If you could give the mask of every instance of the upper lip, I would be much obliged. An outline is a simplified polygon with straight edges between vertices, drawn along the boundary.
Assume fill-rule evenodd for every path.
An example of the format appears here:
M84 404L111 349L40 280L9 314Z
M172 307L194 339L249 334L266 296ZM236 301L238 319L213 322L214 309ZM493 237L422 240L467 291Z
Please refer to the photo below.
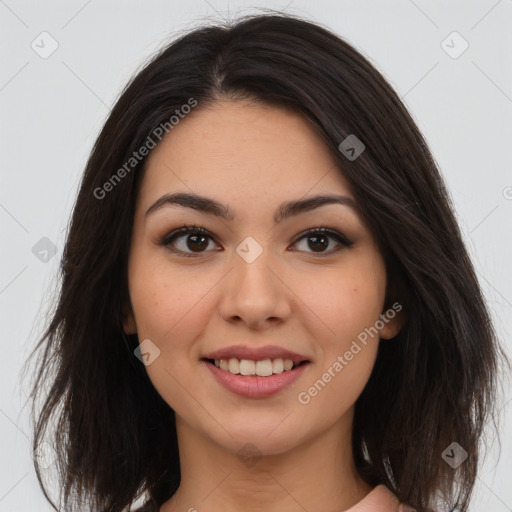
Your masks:
M235 358L240 360L243 359L257 361L268 359L278 359L278 358L291 360L295 363L299 363L304 361L308 361L307 357L292 351L273 345L268 345L260 347L251 347L244 345L233 345L235 346L226 347L207 354L203 358L217 360Z

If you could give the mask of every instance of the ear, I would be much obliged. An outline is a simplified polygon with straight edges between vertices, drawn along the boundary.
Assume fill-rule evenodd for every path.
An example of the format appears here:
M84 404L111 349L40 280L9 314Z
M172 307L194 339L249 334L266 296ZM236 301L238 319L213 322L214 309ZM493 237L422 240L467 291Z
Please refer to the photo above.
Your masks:
M131 335L132 334L137 334L137 329L135 319L131 305L129 300L123 303L122 308L122 323L123 331L127 334Z
M405 314L402 305L396 301L394 304L380 315L380 321L384 324L379 331L380 338L385 339L393 339L401 330L405 322Z

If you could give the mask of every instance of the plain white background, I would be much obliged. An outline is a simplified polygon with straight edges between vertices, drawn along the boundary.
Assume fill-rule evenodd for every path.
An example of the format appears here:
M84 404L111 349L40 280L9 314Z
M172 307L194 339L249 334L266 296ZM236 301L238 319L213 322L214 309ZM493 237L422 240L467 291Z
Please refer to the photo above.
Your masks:
M1 243L0 304L2 339L0 410L0 511L50 511L38 487L32 465L28 409L22 408L27 392L26 382L20 380L20 371L43 326L57 278L66 227L84 165L99 130L124 84L149 56L177 33L207 18L217 20L259 10L253 7L281 9L324 24L356 46L375 64L401 96L426 137L450 189L459 220L502 341L511 354L512 310L511 244L512 210L512 65L512 0L451 1L401 0L377 0L232 2L211 0L181 1L32 1L0 0L0 33L1 177L0 200ZM512 443L512 394L506 381L502 398L501 449L495 442L479 477L472 511L512 512ZM52 44L59 47L46 58Z

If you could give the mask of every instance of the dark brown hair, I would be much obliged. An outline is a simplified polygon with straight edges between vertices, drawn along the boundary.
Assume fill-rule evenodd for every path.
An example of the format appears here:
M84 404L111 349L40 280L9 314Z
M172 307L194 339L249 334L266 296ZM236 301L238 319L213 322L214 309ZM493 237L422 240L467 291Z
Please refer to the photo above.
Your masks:
M56 309L34 353L40 353L33 391L34 449L51 433L57 451L62 490L61 501L69 511L80 501L107 512L119 512L145 490L158 506L170 498L180 485L180 468L173 411L157 393L133 351L138 341L136 336L124 337L120 325L121 309L127 300L127 264L137 191L146 158L141 159L102 199L94 195L131 157L155 130L193 97L201 108L219 99L253 99L272 106L292 109L306 118L325 141L337 162L385 258L389 285L387 301L398 300L404 306L405 322L401 333L390 342L381 342L372 376L355 405L353 452L359 473L370 485L384 484L420 512L433 510L440 495L449 507L467 508L476 477L482 429L494 410L496 375L502 353L456 221L449 197L428 146L397 94L371 63L343 39L317 24L279 13L245 17L227 25L204 25L185 34L158 53L126 86L101 131L87 163L72 216L61 265L62 284ZM470 456L456 471L440 455L455 440ZM365 151L355 160L347 159L338 146L352 133L365 144ZM35 460L38 478L49 501L41 468Z

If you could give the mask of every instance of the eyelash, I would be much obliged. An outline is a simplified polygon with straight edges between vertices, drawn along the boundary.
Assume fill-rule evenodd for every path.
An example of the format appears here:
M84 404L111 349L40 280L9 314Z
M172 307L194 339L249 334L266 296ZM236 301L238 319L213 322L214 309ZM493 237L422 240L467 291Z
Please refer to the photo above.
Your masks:
M190 258L199 257L205 253L211 251L206 251L195 253L189 253L178 250L171 249L169 246L174 240L188 234L199 234L207 236L215 242L215 237L205 228L194 225L190 226L186 225L167 234L159 241L159 245L165 246L171 251L181 256ZM320 257L326 257L339 252L343 248L347 248L353 245L353 242L337 231L323 226L311 228L299 234L293 243L295 243L309 236L321 234L326 235L336 240L342 247L322 253L310 253Z

